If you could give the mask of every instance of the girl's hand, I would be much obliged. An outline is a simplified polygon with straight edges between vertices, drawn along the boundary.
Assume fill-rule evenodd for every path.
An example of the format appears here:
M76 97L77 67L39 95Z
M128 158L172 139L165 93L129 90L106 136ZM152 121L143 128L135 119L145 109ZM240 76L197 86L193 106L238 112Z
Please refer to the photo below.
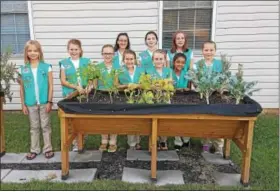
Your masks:
M22 105L22 111L24 115L28 115L28 107L27 109L26 105Z
M85 91L81 86L77 86L76 89L78 90L79 94L84 94L85 92Z
M49 113L50 112L52 108L52 104L51 103L47 103L46 108L46 112Z

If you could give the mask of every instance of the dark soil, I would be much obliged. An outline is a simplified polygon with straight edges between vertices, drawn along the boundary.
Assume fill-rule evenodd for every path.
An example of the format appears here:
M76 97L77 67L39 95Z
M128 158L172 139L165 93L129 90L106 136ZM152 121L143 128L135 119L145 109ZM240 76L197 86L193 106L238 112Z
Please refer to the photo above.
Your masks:
M171 104L191 104L189 105L196 104L207 104L206 100L205 98L201 99L199 93L192 91L184 91L186 92L177 91L173 96L171 99ZM95 95L94 95L92 91L89 95L88 100L86 98L82 98L82 103L89 102L90 103L107 104L111 104L110 96L108 92L104 91L97 91ZM225 93L222 97L216 92L215 92L210 96L209 100L210 104L235 104L235 99L231 97L228 93ZM113 103L116 104L125 104L127 101L127 99L124 92L119 92L116 94L112 94ZM240 104L244 103L241 99Z

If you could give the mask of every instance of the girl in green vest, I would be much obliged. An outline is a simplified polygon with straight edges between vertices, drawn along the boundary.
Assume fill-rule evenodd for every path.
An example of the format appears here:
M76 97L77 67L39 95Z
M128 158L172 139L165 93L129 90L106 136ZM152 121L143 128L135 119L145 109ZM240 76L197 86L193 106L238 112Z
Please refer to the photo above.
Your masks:
M220 59L216 59L215 57L216 51L216 43L213 41L207 41L203 43L202 48L202 53L204 58L201 60L195 63L193 67L196 69L198 68L198 63L201 61L203 62L205 67L209 68L216 72L222 72L222 63ZM209 140L211 139L205 139L201 142L203 142L203 151L205 152L209 152L211 145L212 142L215 149L215 153L218 154L223 155L224 139L220 138L219 139L215 139Z
M54 155L51 142L51 125L50 112L52 108L53 90L53 83L52 66L44 62L44 59L41 46L39 42L34 40L31 40L26 43L24 50L24 61L25 65L21 66L18 72L19 76L18 82L20 83L20 94L22 106L22 110L24 114L29 116L30 125L31 143L30 153L25 156L29 160L35 159L37 155L41 153L40 142L40 126L42 130L44 143L43 151L45 158L52 158Z
M80 94L85 94L86 90L84 88L87 84L87 80L77 73L79 69L81 71L86 68L89 63L90 63L90 59L88 58L82 57L83 55L82 45L80 40L76 39L72 39L68 41L67 47L68 53L71 56L62 60L60 62L59 60L60 72L60 77L62 88L62 93L64 98L71 94L72 93L77 90ZM74 151L78 151L78 147L76 138L73 141L73 146L72 150Z
M173 71L172 75L174 83L175 88L178 90L188 90L188 79L185 77L187 73L188 72L184 70L184 67L187 59L185 54L183 53L177 53L173 58ZM188 147L189 145L189 143L190 137L184 137L176 136L174 142L174 148L178 151L183 147Z
M118 80L119 88L127 88L128 86L128 84L138 84L141 74L145 73L145 72L142 68L137 66L137 63L136 54L134 51L130 50L126 50L123 55L123 62L126 64L122 68L123 73L120 74ZM128 135L128 144L130 147L130 149L134 149L139 150L141 149L140 142L140 136L138 135Z
M178 31L174 33L172 37L172 47L171 49L167 51L167 56L168 64L172 69L173 63L173 58L176 53L183 53L185 54L187 59L184 68L184 70L188 71L187 70L192 67L193 63L193 53L191 49L189 48L188 47L187 35L182 31Z
M117 79L113 79L113 77L111 76L109 76L112 71L113 70L118 69L120 68L117 68L113 65L114 49L112 45L107 44L102 47L102 52L103 62L102 62L97 65L101 68L102 72L102 79L106 78L106 83L102 82L103 81L98 80L97 85L97 89L100 90L105 90L109 88L115 83ZM103 151L108 150L108 152L115 152L117 149L117 136L116 134L104 135L101 135L102 139L101 144L99 148L100 151ZM109 142L109 147L107 150L107 146Z
M150 68L154 67L152 59L153 52L156 50L157 50L157 46L158 38L157 34L153 31L149 31L145 36L145 43L147 47L147 50L144 51L139 54L139 65L143 68Z
M166 62L166 52L162 50L158 49L159 50L154 51L152 58L154 66L154 68L148 68L146 69L146 73L151 75L152 78L157 79L170 79L168 80L172 81L172 70L168 67L164 67L164 66ZM161 150L168 150L167 143L167 137L160 136L159 138L159 142L158 149Z
M115 45L114 48L115 55L113 61L113 66L115 69L119 69L120 67L124 65L123 62L123 54L126 49L130 49L130 42L129 37L127 33L119 33L116 39Z

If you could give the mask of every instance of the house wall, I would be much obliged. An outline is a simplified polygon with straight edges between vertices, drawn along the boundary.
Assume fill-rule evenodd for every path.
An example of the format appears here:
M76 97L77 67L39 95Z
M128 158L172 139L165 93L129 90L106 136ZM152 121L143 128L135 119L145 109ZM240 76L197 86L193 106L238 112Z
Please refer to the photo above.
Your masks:
M225 53L232 57L232 70L235 72L239 63L243 64L244 68L244 78L249 81L258 80L257 88L261 88L261 90L253 94L252 98L256 100L265 108L279 108L279 1L217 1L216 24L216 28L214 32L217 45L218 54Z

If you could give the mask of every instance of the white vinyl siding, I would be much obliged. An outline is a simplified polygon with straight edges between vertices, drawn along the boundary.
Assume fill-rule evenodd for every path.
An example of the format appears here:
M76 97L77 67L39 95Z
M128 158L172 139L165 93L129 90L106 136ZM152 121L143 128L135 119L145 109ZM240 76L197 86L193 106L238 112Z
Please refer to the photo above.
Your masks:
M217 1L216 29L215 32L215 40L217 44L217 54L225 53L232 57L232 71L236 73L238 64L239 63L243 64L244 68L244 78L248 81L258 80L257 88L261 88L261 90L254 93L253 98L261 104L265 108L279 108L279 1Z

